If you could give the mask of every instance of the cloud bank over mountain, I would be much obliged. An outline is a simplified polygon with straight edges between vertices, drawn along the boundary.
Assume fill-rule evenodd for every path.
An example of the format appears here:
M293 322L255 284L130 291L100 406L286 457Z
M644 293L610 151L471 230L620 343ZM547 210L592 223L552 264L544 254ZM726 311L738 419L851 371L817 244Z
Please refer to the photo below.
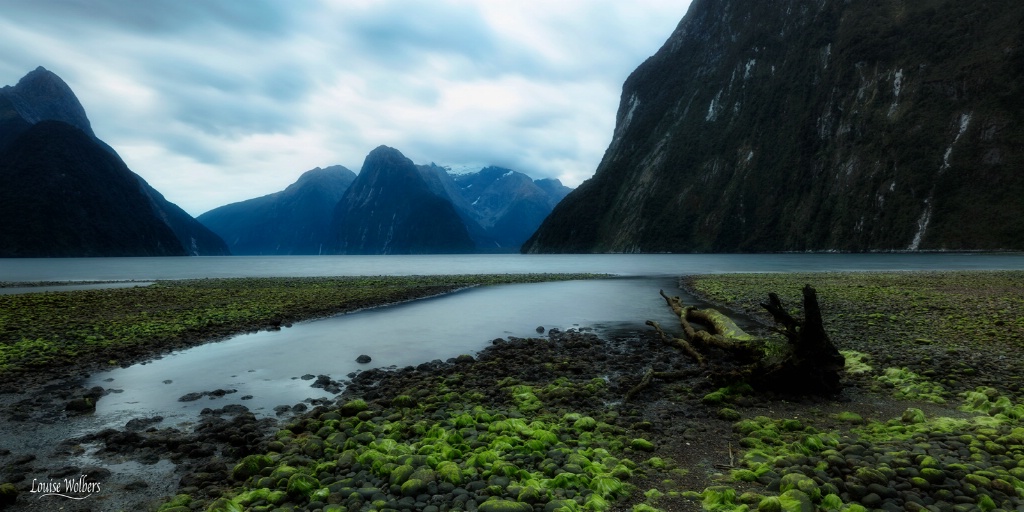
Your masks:
M432 2L393 0L367 2L201 2L102 0L85 3L68 0L14 0L6 3L0 25L0 83L14 83L25 71L43 65L71 84L89 112L96 134L117 149L131 168L194 216L216 206L281 190L296 178L279 170L340 164L355 168L370 149L382 144L400 147L412 161L474 167L493 165L521 170L537 178L553 177L572 187L591 176L611 138L622 83L631 70L656 51L688 8L689 0L621 2L608 1Z

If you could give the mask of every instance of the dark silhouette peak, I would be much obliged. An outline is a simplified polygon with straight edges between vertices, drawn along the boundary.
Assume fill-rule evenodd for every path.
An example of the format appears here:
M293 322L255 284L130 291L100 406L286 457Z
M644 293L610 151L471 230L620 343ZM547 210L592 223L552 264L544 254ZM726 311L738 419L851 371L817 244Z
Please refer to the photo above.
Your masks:
M403 165L414 166L413 162L402 154L399 150L385 145L381 145L371 151L364 160L364 167L369 163L379 165Z
M355 173L343 166L339 165L335 165L324 168L318 167L305 172L292 184L285 190L291 190L305 185L311 183L325 183L343 180L347 183L352 181L355 177Z
M78 128L91 137L95 137L84 108L69 86L57 75L41 66L27 74L13 87L7 86L0 90L0 95L6 96L20 117L30 125L46 120L62 121Z

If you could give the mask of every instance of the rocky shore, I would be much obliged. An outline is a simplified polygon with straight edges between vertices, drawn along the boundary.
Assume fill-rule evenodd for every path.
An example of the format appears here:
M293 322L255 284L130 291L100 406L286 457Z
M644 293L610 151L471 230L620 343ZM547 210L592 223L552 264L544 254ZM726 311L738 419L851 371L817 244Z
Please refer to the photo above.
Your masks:
M738 383L711 383L693 362L646 329L599 336L585 330L546 331L531 339L496 339L480 354L396 369L363 371L344 383L310 379L312 385L345 385L337 398L310 401L279 421L260 419L240 405L206 410L192 429L157 428L144 421L72 437L55 451L72 457L80 449L109 464L119 461L166 469L174 478L162 488L141 477L132 481L89 467L61 467L58 458L34 458L15 447L0 450L1 478L20 492L11 510L47 510L27 489L33 474L83 474L104 486L92 499L60 503L70 510L160 509L165 510L520 510L524 511L586 510L1024 510L1024 413L1019 370L1024 330L1024 272L705 276L682 280L681 286L731 312L750 331L769 336L755 305L767 291L793 294L807 281L818 289L828 329L848 360L843 393L830 398L765 395ZM4 407L24 415L23 423L57 420L68 412L39 413L48 401L40 393ZM679 379L657 380L627 402L623 399L648 369L682 375Z

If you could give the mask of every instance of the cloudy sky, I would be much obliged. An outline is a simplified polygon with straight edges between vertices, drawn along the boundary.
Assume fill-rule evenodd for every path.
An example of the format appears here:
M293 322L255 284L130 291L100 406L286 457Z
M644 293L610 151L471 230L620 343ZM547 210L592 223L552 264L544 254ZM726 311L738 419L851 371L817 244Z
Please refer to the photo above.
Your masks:
M381 144L397 148L416 163L436 163L463 170L498 164L538 177L556 177L573 187L592 175L611 138L622 83L629 73L662 45L688 9L687 0L163 0L4 0L0 20L0 85L11 85L40 64L65 79L83 103L97 135L116 149L134 171L193 216L225 204L281 190L309 168L339 164L358 172L367 153Z

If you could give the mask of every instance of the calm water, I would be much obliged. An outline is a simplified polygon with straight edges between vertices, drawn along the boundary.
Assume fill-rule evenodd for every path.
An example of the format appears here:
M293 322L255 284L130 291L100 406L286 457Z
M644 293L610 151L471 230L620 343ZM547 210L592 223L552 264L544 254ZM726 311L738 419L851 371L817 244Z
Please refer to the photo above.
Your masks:
M478 352L496 337L536 336L536 326L623 332L645 330L644 321L652 318L670 327L675 321L657 290L675 288L677 275L702 273L917 270L1024 269L1024 254L786 254L782 255L562 255L356 256L40 259L0 260L0 282L150 280L213 277L459 274L492 273L582 272L615 274L623 277L602 280L494 286L473 289L440 297L299 324L279 331L250 334L174 353L148 363L93 375L89 384L120 391L103 397L89 424L123 425L129 418L161 415L171 424L192 421L200 409L240 403L263 415L272 415L276 405L292 405L308 398L328 395L300 376L324 374L341 381L351 372L374 367L404 366ZM219 389L238 390L220 398L179 403L181 395ZM374 360L366 366L354 362L359 354L369 354Z
M565 272L607 273L628 276L668 276L705 273L961 269L1024 269L1024 254L958 254L936 253L932 254L858 254L684 255L465 255L389 256L278 256L121 258L0 259L0 282L131 280L183 279L209 277L398 275Z

